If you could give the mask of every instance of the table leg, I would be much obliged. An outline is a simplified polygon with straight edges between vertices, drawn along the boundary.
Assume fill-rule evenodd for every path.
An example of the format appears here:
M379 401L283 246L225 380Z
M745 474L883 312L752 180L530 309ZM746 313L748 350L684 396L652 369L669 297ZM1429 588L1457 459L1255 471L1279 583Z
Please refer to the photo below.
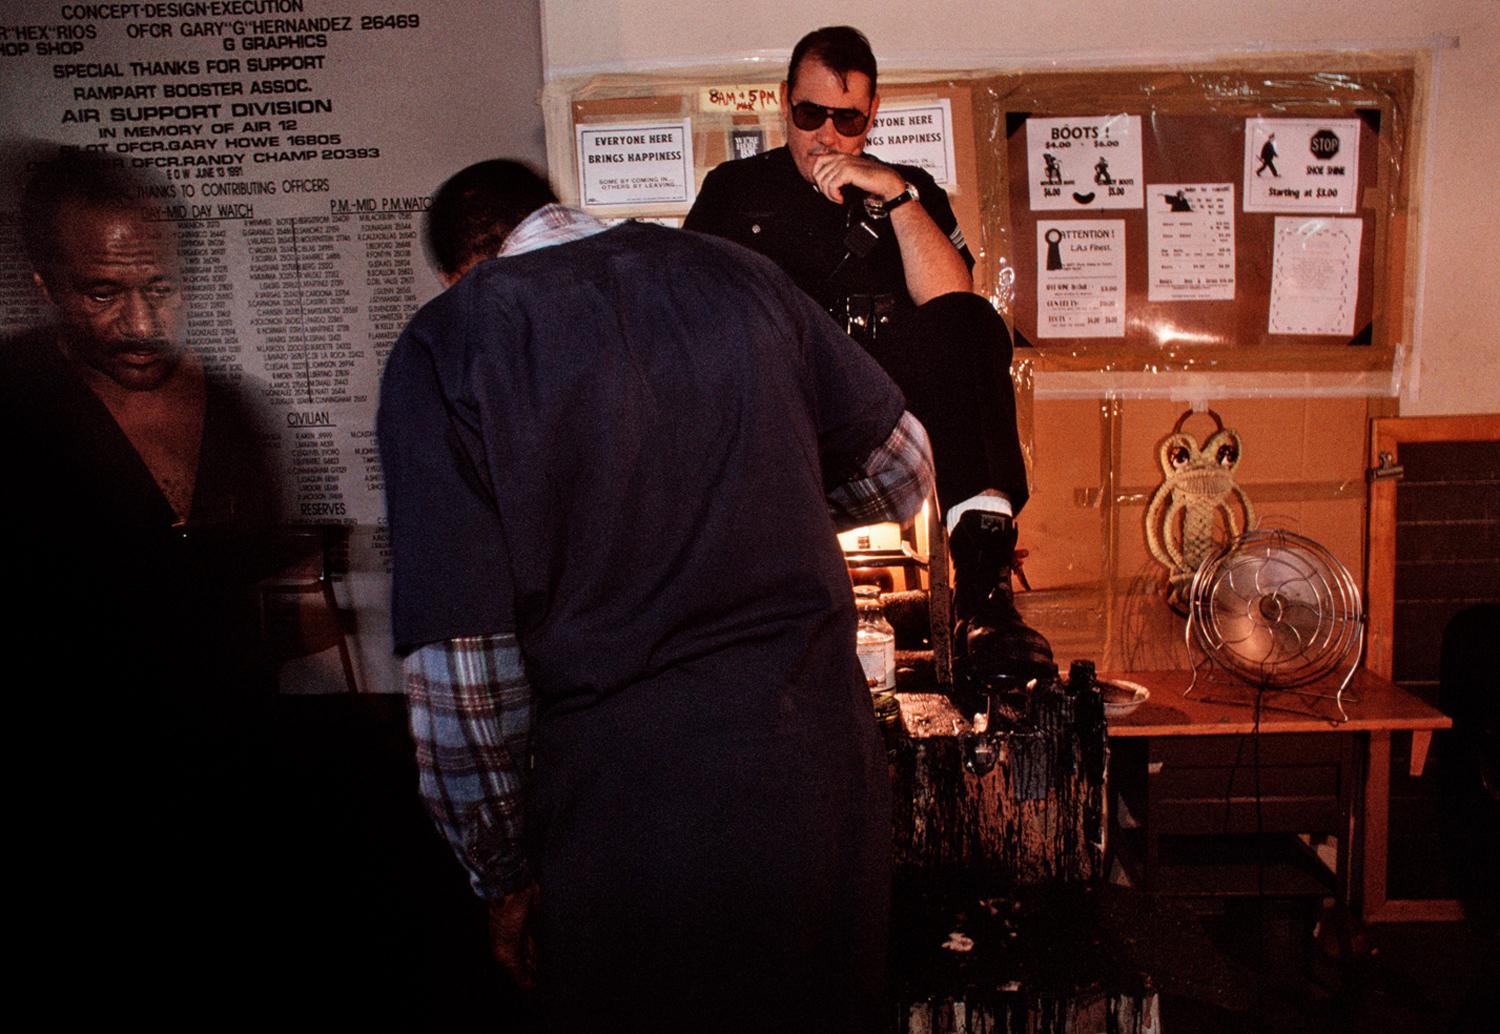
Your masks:
M1370 731L1363 792L1362 871L1361 909L1367 920L1382 909L1386 901L1387 856L1389 811L1391 734L1388 730Z
M1409 773L1413 778L1420 777L1423 773L1432 738L1432 732L1428 730L1413 730Z

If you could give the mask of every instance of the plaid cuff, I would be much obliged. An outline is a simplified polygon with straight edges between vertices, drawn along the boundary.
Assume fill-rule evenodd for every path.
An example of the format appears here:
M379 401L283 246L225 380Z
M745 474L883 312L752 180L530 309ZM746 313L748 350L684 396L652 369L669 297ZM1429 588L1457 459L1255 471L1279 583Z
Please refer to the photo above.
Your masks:
M930 447L925 429L909 411L903 413L888 438L860 464L862 475L835 486L828 493L829 506L836 525L840 530L878 522L904 520L916 513L933 489L933 467Z
M411 728L416 747L420 793L436 825L468 872L471 884L479 897L489 900L524 887L530 880L523 844L527 760L533 701L513 634L458 638L422 647L407 656L402 666Z

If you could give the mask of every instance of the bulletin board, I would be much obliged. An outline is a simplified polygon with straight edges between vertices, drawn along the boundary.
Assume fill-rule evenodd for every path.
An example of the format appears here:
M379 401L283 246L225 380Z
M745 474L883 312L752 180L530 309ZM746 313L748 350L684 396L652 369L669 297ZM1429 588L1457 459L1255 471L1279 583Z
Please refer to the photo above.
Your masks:
M1107 390L1111 376L1305 374L1397 389L1413 326L1414 182L1425 78L1421 54L1321 54L1174 69L881 74L882 116L906 105L941 104L950 157L944 186L976 258L975 289L991 298L1015 333L1020 374L1087 371ZM648 218L680 224L704 175L719 163L783 143L777 90L782 69L758 63L752 70L716 68L659 75L601 75L550 82L544 94L551 171L561 193L605 218ZM620 195L599 207L583 182L590 174L581 131L591 127L656 128L683 165L670 200ZM1042 143L1055 128L1073 134L1073 150L1057 175L1060 203L1041 199ZM1080 239L1101 259L1091 268L1070 268L1072 257L1048 254L1063 237ZM1084 137L1113 131L1115 151L1084 151ZM1081 314L1071 322L1053 314L1071 309ZM907 162L872 145L871 154ZM1110 159L1101 176L1095 155Z
M1412 122L1417 78L1412 68L1329 71L1323 62L1298 61L1278 68L1034 74L992 77L975 83L976 132L984 141L981 233L995 265L984 272L1022 345L1034 345L1041 370L1389 371L1407 335L1407 246Z

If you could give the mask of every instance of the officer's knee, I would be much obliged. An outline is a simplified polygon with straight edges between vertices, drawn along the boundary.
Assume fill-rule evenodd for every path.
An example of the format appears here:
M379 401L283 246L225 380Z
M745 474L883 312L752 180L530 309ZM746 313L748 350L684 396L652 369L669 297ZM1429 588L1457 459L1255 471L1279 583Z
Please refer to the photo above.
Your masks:
M1009 364L1012 347L1011 336L1005 322L988 300L977 294L959 291L941 295L917 307L916 314L926 341L942 341L942 347L952 351L983 355L990 360Z

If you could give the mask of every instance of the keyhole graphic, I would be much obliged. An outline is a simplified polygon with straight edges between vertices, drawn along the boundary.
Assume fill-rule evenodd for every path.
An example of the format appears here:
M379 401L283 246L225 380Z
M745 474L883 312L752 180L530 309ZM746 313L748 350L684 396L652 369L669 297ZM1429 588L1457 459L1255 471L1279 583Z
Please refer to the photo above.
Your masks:
M1048 245L1046 264L1046 269L1050 271L1062 270L1064 266L1060 250L1060 243L1063 236L1060 230L1053 228L1046 231L1044 238Z

